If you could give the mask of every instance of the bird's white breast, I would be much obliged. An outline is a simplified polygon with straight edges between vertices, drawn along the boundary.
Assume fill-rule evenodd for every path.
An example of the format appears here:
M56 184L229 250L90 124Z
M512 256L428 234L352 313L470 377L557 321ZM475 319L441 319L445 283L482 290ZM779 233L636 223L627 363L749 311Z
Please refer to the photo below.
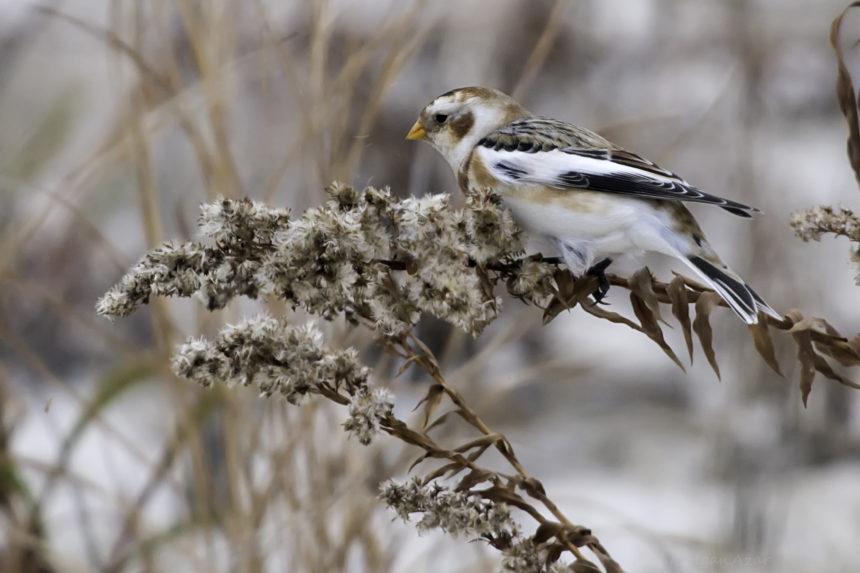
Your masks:
M669 223L667 211L656 208L653 201L618 194L557 187L547 183L526 181L506 176L502 168L494 169L482 154L485 148L477 148L468 172L469 186L475 188L492 187L498 192L521 226L534 236L549 238L571 245L593 257L598 257L645 251L667 252L672 250L665 237Z
M596 256L608 256L639 251L664 250L664 241L657 230L664 226L664 215L647 202L637 199L581 190L566 190L549 188L537 185L514 185L501 185L498 190L520 225L531 233L583 245Z

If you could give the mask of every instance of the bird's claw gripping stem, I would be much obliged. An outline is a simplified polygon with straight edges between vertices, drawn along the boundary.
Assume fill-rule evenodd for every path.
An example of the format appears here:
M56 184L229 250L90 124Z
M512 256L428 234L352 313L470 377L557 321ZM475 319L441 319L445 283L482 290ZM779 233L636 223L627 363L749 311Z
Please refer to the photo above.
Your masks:
M596 304L601 304L610 289L610 284L605 272L606 270L612 262L612 258L604 258L604 259L592 266L586 271L586 275L596 277L598 280L598 288L591 294Z

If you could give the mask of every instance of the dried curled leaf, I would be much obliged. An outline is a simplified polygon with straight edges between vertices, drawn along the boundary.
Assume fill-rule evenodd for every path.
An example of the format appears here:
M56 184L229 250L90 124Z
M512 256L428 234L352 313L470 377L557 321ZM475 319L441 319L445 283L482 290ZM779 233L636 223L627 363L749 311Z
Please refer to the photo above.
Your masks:
M517 485L531 496L536 498L541 497L546 495L546 491L542 483L537 478L531 477L519 479Z
M546 308L543 317L543 323L547 324L564 310L570 310L586 301L588 297L598 287L598 279L590 274L575 279L571 273L563 269L558 269L554 276L557 287L557 291Z
M413 410L414 411L423 405L424 406L423 411L424 415L422 424L422 428L426 431L431 417L440 404L444 396L444 387L439 384L434 384L429 387L427 392L423 399L418 402Z
M462 453L474 448L484 448L497 443L504 438L499 433L490 433L474 439L456 448L454 451Z
M669 358L675 362L681 369L685 371L684 367L672 349L665 340L661 329L658 322L659 317L654 314L644 299L634 292L631 292L630 297L634 312L640 322L641 330L659 346Z
M692 327L689 312L688 292L683 278L676 276L667 287L667 292L672 302L672 312L678 322L681 325L691 363L693 360L693 348Z
M799 382L803 404L806 406L808 396L811 391L816 370L815 365L815 353L812 346L810 332L803 330L793 334L798 350L797 358L800 364L800 378Z
M589 314L616 324L623 324L639 332L644 332L640 326L631 320L619 314L609 310L599 305L583 305L583 309Z
M423 477L422 480L425 484L430 483L439 478L451 479L468 467L462 463L455 461L456 462L451 462L440 467Z
M816 341L815 345L817 350L837 360L843 366L848 367L860 365L860 335L857 335L852 338L845 341L834 341L829 344L824 344Z
M506 487L504 487L497 485L493 485L491 488L476 491L484 498L497 502L505 503L517 507L522 507L524 504L523 499L517 494Z
M435 428L443 424L454 411L449 411L444 413L439 416L431 423L424 428L424 432L428 433Z
M819 354L815 353L814 358L816 370L823 375L828 378L846 386L851 387L856 389L860 389L860 385L842 376L835 372L827 361Z
M799 384L803 403L806 407L808 395L811 391L816 370L815 361L816 354L813 347L811 337L815 322L804 318L801 312L796 309L790 309L786 315L794 324L789 331L792 335L797 346L797 354L800 370Z
M855 177L860 184L860 121L858 121L858 111L854 85L844 59L840 36L842 21L850 9L860 6L860 2L852 2L832 23L830 37L831 44L836 54L837 62L837 77L836 92L840 105L841 110L847 121L849 132L847 144L847 150L849 161L855 173Z
M797 318L797 320L792 320L793 324L788 332L794 332L802 330L808 330L812 332L817 333L825 338L840 340L845 340L833 326L828 323L825 319L817 317L804 317L797 309L793 309L792 317Z
M543 543L547 541L552 537L556 537L562 528L560 523L548 521L541 524L537 529L531 540L537 543Z
M773 343L766 320L762 320L757 323L749 326L756 349L771 369L779 375L783 376L779 365L776 359Z
M662 317L660 303L654 289L654 278L648 267L645 267L635 272L629 281L630 290L638 295L652 312L658 321L668 324Z
M695 319L693 323L693 328L699 339L700 343L708 361L715 373L718 379L721 379L719 367L717 363L713 345L713 332L709 320L709 316L714 307L720 303L721 299L715 292L704 292L699 297L695 305L696 315Z

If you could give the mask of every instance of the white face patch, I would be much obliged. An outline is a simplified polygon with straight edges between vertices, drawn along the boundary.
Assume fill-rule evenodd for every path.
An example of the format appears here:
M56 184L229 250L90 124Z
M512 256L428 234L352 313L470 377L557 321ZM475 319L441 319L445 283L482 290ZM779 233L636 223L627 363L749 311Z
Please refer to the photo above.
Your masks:
M434 122L437 115L446 115L445 124L451 123L464 114L468 113L472 115L473 123L466 134L457 134L442 124L438 130L428 131L431 142L443 156L456 174L479 140L500 127L504 124L505 111L502 106L487 102L473 96L463 101L456 101L451 95L436 101L426 107L427 121Z

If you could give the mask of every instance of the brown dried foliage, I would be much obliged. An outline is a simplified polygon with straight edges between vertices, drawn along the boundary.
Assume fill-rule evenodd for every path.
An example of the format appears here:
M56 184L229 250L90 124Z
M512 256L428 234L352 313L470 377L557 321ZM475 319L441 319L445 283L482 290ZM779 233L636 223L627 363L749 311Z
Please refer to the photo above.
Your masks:
M860 1L854 1L831 23L830 41L837 57L837 75L836 92L841 110L847 121L849 132L847 143L847 149L848 157L858 183L860 185L860 122L858 115L856 92L852 79L844 60L844 54L841 43L841 28L844 18L851 9L860 6Z
M782 371L776 358L771 331L776 330L791 334L798 349L798 360L801 374L800 383L803 401L805 405L815 372L846 386L860 390L860 385L834 371L828 359L834 360L843 367L860 366L860 334L848 338L842 335L823 318L805 316L798 309L791 309L781 321L760 314L758 324L748 327L756 349L768 366L782 376ZM710 316L715 307L728 307L716 293L695 281L679 275L670 283L663 283L652 279L649 285L658 303L670 305L673 314L681 326L690 345L688 333L691 328L688 305L695 305L696 316L692 326L708 361L718 378L720 374L713 343L713 333L710 323ZM610 275L610 282L614 285L634 290L641 281ZM633 327L654 339L654 335L647 331L657 322L655 314L642 323ZM666 353L676 363L678 357L672 352ZM639 312L647 313L652 311L640 308Z
M559 282L557 273L558 292L545 311L545 321L549 321L560 313L564 308L572 308L578 304L588 313L615 323L623 324L644 334L654 341L669 358L683 369L680 359L665 340L660 323L667 324L661 317L660 305L667 305L682 329L691 361L693 344L692 333L696 335L708 362L719 379L720 373L714 348L714 337L710 319L713 309L728 306L714 291L691 279L677 274L670 283L655 280L646 267L628 278L608 274L610 284L629 290L637 322L586 301L595 288L593 277L574 279L568 275ZM831 380L852 388L860 389L860 385L837 373L827 359L834 360L843 367L860 366L860 334L847 339L823 318L805 316L801 311L792 308L781 321L764 315L759 315L759 323L748 327L756 350L771 369L782 376L782 369L777 361L771 330L789 333L798 348L797 356L801 375L799 383L803 401L805 405L816 372ZM689 305L694 305L695 317L691 324ZM548 264L559 263L554 259L543 259ZM564 301L571 302L565 307Z
M445 380L437 360L427 346L411 333L399 339L386 341L388 350L403 358L405 367L411 365L421 369L433 382L415 409L422 408L422 428L414 428L391 413L380 425L386 433L421 449L424 453L411 464L410 471L428 460L439 460L442 464L427 471L420 479L426 484L438 479L456 480L455 491L476 494L485 499L517 508L532 517L538 524L531 540L547 555L547 563L555 562L567 551L575 557L574 565L608 573L622 573L623 569L611 556L591 530L568 519L548 496L541 482L527 471L518 458L509 440L502 434L490 428L475 410L469 406L459 391ZM430 432L450 420L452 413L464 421L479 435L459 445L450 447L443 446L430 436ZM479 463L480 459L491 448L498 451L513 471L505 472L493 470ZM511 540L502 538L486 538L488 542L498 549L505 550ZM599 568L579 550L583 547L589 548L604 569ZM454 407L430 422L434 414L445 402Z
M666 305L681 327L691 361L694 332L707 359L717 378L721 376L714 346L714 336L710 321L713 309L728 306L716 292L694 280L677 274L669 284L655 279L646 267L627 278L607 274L611 285L629 290L636 321L592 303L590 297L597 287L597 281L593 276L574 277L559 266L553 274L555 293L544 310L544 323L548 323L565 310L580 306L585 312L617 324L623 324L646 335L676 364L683 370L684 366L665 338L661 324L668 326L662 315L661 305ZM748 327L755 348L771 369L782 376L782 370L777 360L771 330L790 333L798 351L801 395L805 405L816 372L831 380L852 388L860 389L860 385L836 372L827 358L834 360L843 367L860 366L860 333L848 339L822 318L805 316L799 309L791 309L780 321L760 313L759 323ZM493 289L497 283L509 281L516 269L516 264L490 264L482 275L486 289ZM517 262L537 262L548 265L561 265L561 260L537 255ZM690 304L695 308L695 320L690 320ZM402 267L394 262L386 262L396 268Z

